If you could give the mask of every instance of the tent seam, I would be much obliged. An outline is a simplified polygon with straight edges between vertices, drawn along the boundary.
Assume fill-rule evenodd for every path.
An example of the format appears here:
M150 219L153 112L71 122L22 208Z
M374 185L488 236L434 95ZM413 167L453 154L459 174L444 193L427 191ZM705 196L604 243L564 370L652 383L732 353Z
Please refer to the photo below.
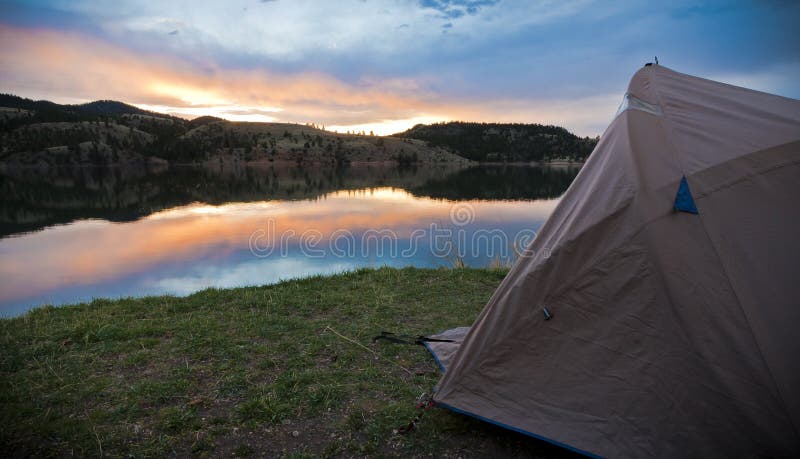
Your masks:
M800 437L798 434L798 429L791 414L787 411L787 404L778 384L771 367L767 361L761 344L753 329L750 318L743 306L741 298L719 253L719 251L705 224L702 211L695 217L700 219L700 225L708 240L716 258L721 267L728 285L736 299L736 302L741 312L747 323L750 334L757 349L760 357L766 370L769 375L776 393L789 420L795 433L795 437ZM677 145L671 140L675 138L675 132L669 111L664 103L657 80L656 72L653 68L650 73L650 80L653 85L653 91L658 101L662 108L664 128L667 130L665 138L672 148L675 155L683 177L686 177L686 168Z
M800 158L796 158L785 161L778 164L771 165L770 167L762 168L741 177L736 178L717 185L712 189L694 195L698 200L712 195L713 194L731 187L740 183L769 173L790 166L800 163ZM789 145L796 144L800 145L800 141L796 141L757 151L751 154L757 154ZM693 177L714 168L708 168L691 175ZM749 156L748 154L735 159L737 159Z

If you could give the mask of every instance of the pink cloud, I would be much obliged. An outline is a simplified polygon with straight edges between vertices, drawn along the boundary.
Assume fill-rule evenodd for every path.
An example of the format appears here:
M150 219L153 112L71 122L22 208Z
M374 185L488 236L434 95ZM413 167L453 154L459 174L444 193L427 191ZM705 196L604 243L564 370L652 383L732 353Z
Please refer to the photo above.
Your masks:
M188 117L210 114L231 119L294 122L310 122L343 128L374 130L383 135L407 128L418 122L455 120L513 122L537 122L563 125L581 132L596 133L598 120L611 119L617 102L616 96L598 97L583 101L565 100L445 100L416 79L377 79L366 76L357 84L349 84L327 75L315 72L283 74L264 69L255 70L225 69L206 62L202 71L187 61L172 57L138 53L82 34L46 29L23 28L0 24L0 71L3 91L64 102L114 99Z

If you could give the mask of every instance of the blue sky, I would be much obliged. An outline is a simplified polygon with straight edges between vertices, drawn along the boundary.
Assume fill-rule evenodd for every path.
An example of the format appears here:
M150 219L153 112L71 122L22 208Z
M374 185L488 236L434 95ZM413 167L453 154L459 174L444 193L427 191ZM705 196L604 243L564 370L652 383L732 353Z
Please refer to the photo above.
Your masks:
M800 1L687 2L443 0L345 0L341 1L231 0L224 2L142 0L113 2L93 0L67 1L0 1L0 91L64 102L111 98L188 117L211 113L233 119L319 123L339 129L367 127L386 134L420 122L452 119L533 122L562 125L582 135L599 135L610 120L632 73L657 55L662 64L679 71L800 99Z

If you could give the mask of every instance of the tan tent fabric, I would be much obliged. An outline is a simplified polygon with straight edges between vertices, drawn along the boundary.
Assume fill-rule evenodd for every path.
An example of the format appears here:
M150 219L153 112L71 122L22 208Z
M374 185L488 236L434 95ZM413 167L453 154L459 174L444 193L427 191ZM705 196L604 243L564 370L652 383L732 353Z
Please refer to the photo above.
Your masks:
M434 397L439 404L594 455L613 457L709 457L800 456L800 109L800 102L681 74L656 64L638 70L630 83L625 103L587 162L523 258L518 261L467 333L460 333L455 343L429 343L446 371ZM676 193L685 175L699 214L674 211ZM553 315L546 321L543 307Z

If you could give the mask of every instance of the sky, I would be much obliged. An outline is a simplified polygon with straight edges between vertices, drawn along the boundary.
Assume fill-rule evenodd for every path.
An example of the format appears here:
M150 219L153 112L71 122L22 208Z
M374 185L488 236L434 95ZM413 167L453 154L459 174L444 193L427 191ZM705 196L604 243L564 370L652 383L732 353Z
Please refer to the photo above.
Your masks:
M119 100L154 111L185 117L212 115L232 120L313 123L331 130L363 130L383 134L398 132L417 124L451 120L556 124L583 136L600 135L614 115L630 78L640 66L655 59L673 70L800 99L800 2L789 0L734 1L494 0L229 0L223 1L184 0L52 0L0 1L0 92L64 103L79 103L101 99Z

